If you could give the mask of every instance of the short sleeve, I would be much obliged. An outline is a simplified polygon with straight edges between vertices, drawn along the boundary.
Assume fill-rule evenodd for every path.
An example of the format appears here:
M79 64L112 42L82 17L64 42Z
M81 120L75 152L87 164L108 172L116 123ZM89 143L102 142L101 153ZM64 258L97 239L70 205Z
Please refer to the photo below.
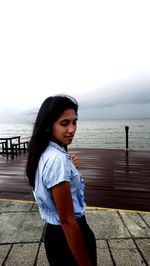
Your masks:
M61 182L66 181L70 181L71 170L70 170L69 166L68 159L65 154L61 153L58 153L53 160L49 159L46 163L44 171L43 178L44 185L48 188L50 188L60 183Z

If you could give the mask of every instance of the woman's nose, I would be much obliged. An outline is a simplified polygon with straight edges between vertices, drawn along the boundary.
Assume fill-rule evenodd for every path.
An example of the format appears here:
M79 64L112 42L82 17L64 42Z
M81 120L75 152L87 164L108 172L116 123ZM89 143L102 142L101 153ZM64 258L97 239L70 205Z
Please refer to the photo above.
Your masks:
M68 132L70 133L74 133L75 131L75 127L76 126L72 125L68 127Z

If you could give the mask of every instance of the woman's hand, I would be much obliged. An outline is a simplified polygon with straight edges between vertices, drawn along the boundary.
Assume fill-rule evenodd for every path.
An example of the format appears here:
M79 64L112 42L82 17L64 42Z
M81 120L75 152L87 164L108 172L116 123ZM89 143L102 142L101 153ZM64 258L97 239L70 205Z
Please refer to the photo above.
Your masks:
M72 154L71 156L72 160L73 163L76 168L79 168L79 160L76 154Z

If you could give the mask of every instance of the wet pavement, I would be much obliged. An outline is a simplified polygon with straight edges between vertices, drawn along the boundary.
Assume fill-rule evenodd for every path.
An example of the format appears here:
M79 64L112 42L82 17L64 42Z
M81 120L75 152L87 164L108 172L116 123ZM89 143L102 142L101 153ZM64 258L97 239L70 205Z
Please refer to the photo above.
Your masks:
M116 210L93 208L87 208L85 213L88 223L94 232L96 237L97 247L98 266L108 266L115 265L122 266L135 265L139 266L142 265L150 265L150 212L136 212ZM17 266L23 265L40 266L48 266L48 265L43 244L43 238L45 226L42 220L40 219L37 206L34 202L0 200L0 265Z
M150 151L131 151L108 149L75 149L70 151L70 153L76 153L80 162L79 170L83 176L85 184L85 199L87 204L91 206L130 210L150 211ZM25 175L26 154L22 154L13 160L7 160L0 157L0 199L30 200L33 200L32 190Z

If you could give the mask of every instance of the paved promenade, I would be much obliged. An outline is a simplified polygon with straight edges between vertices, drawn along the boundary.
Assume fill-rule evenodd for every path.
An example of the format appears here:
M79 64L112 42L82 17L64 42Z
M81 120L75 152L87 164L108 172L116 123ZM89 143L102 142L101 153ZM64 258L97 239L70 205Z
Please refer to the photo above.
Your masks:
M110 266L115 265L119 266L138 265L136 266L150 265L150 213L121 211L104 209L88 208L86 210L86 217L89 224L95 233L97 244L98 266ZM45 226L43 222L40 219L36 203L30 202L24 202L4 200L0 200L0 265L15 266L22 266L26 265L35 266L48 266L43 245L43 237Z

